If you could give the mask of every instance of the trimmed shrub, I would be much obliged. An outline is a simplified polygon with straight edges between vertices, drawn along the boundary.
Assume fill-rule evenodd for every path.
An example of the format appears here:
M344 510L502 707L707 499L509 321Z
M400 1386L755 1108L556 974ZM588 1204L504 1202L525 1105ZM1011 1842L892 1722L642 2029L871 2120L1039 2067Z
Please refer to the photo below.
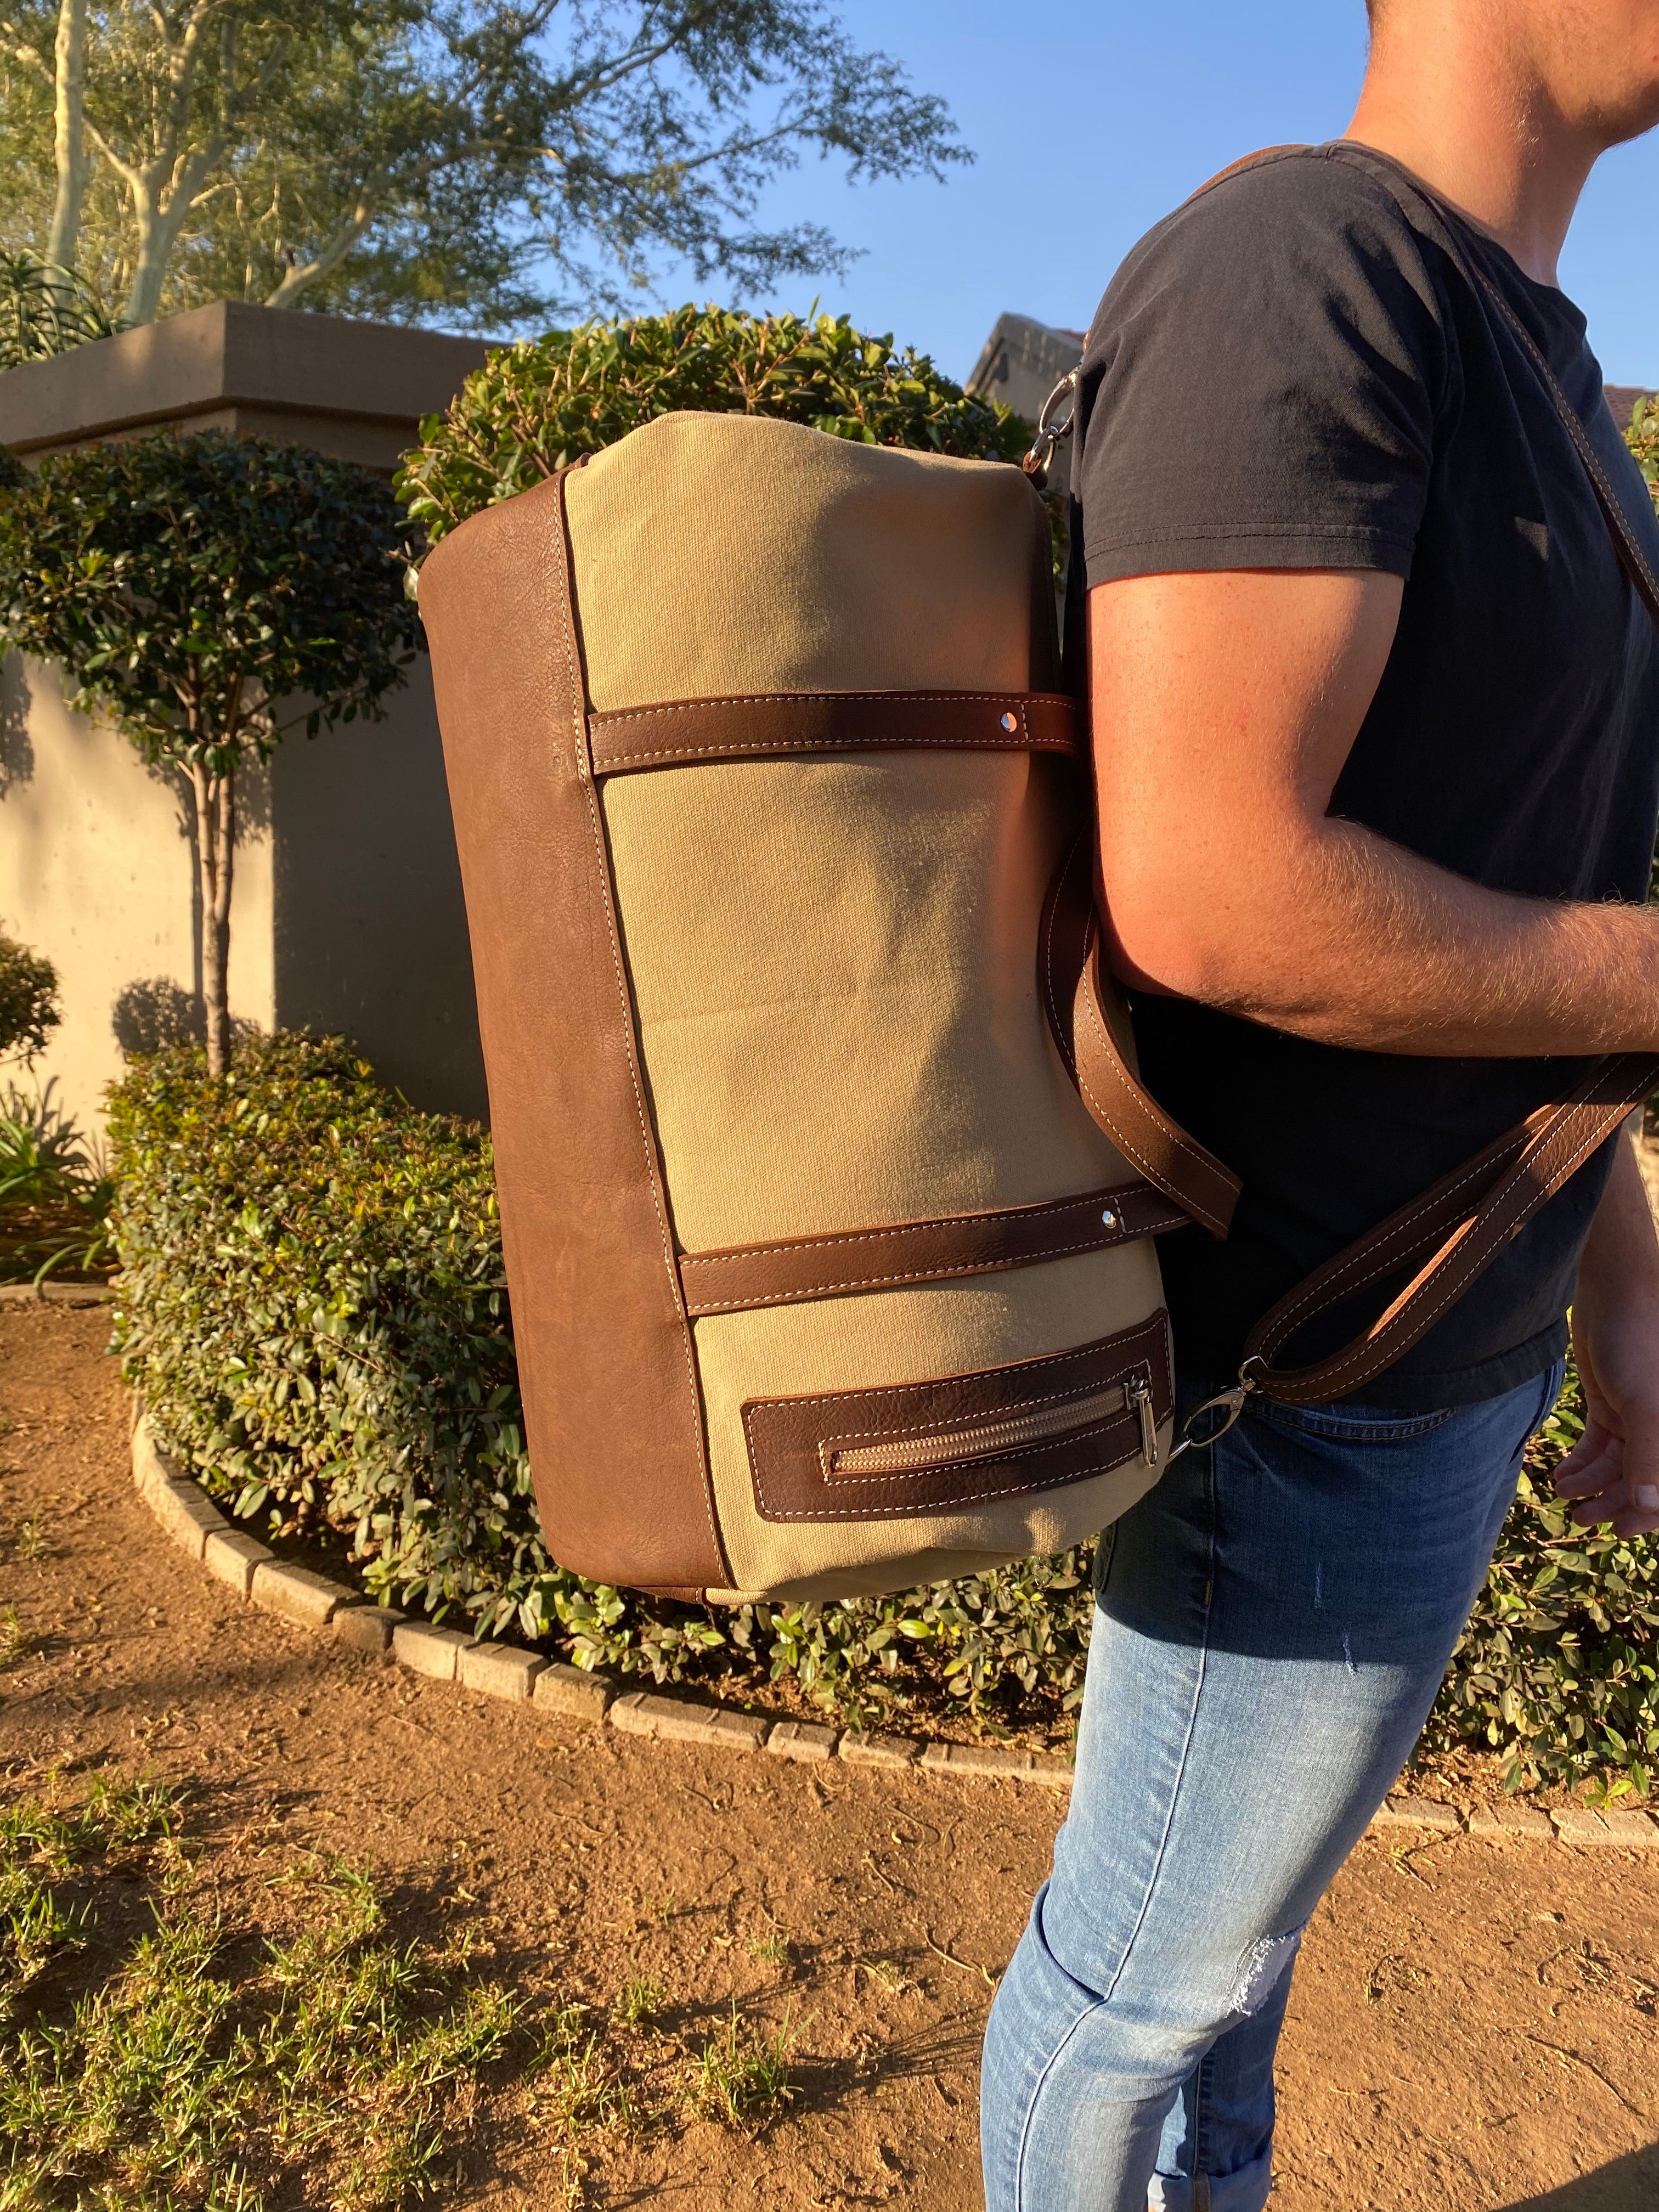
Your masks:
M1430 1750L1459 1746L1505 1753L1511 1784L1577 1781L1599 1775L1621 1778L1614 1787L1650 1793L1659 1761L1659 1538L1622 1539L1606 1528L1577 1528L1549 1490L1548 1473L1583 1433L1583 1399L1571 1367L1560 1401L1528 1455L1515 1506L1424 1736Z
M0 1060L15 1057L27 1062L45 1050L48 1034L61 1023L58 975L51 961L0 933Z
M137 1066L112 1096L121 1277L118 1334L128 1380L142 1393L159 1439L239 1515L340 1534L371 1593L401 1605L550 1643L580 1664L666 1680L790 1680L826 1707L857 1721L946 1705L1058 1735L1080 1697L1091 1614L1092 1547L884 1598L720 1611L659 1603L573 1576L549 1561L536 1524L523 1433L487 1135L473 1126L414 1111L341 1044L283 1036L251 1042L222 1079L207 1077L201 1052L179 1048ZM1542 1438L1425 1739L1431 1750L1465 1746L1507 1754L1513 1782L1602 1780L1647 1791L1659 1752L1659 1542L1574 1531L1547 1494L1547 1469L1570 1446L1583 1417L1571 1384Z
M434 543L472 514L514 495L660 415L678 410L750 413L788 420L860 442L908 447L962 458L1017 462L1030 441L1032 428L1000 404L968 398L922 355L854 330L848 318L766 316L687 306L665 315L587 324L491 352L444 415L422 419L420 442L406 455L398 486L414 520Z

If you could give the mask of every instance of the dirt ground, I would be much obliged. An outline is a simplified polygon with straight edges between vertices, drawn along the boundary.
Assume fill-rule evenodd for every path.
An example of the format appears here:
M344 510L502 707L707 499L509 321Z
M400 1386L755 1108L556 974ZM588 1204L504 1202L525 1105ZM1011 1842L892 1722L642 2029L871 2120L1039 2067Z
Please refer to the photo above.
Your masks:
M100 1310L0 1308L0 1605L13 1604L34 1646L0 1677L0 1798L36 1789L55 1764L70 1775L142 1768L187 1784L187 1827L210 1853L223 1899L295 1844L371 1858L416 1913L483 1925L489 1971L531 1991L538 2003L615 2007L630 1980L660 1985L656 2026L630 2033L641 2088L730 2017L794 2035L795 2100L757 2135L684 2115L648 2128L598 2124L583 2139L582 2201L609 2208L659 2202L679 2211L877 2205L945 2212L977 2206L974 2072L986 2005L1046 1864L1062 1805L1036 1791L703 1753L564 1724L386 1668L244 1607L162 1539L129 1482L125 1411ZM1449 2212L1653 2212L1659 2203L1659 1856L1451 1838L1412 1846L1409 1836L1363 1842L1316 1918L1297 1974L1284 2047L1277 2208ZM521 2081L486 2096L441 2203L507 2212L568 2202L571 2169ZM39 1516L39 1546L15 1540L21 1523Z

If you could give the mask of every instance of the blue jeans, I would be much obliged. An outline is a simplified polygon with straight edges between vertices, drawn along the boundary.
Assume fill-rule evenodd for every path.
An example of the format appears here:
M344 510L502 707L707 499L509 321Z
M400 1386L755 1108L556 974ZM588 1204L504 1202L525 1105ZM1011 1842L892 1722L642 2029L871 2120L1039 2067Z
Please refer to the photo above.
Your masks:
M1104 1540L1070 1815L990 2016L982 2069L981 2138L988 2212L1260 2212L1270 2190L1273 2056L1301 1934L1317 1902L1395 1778L1428 1714L1512 1499L1524 1444L1554 1403L1559 1366L1517 1390L1471 1407L1402 1416L1340 1406L1293 1410L1259 1401L1214 1446L1187 1452ZM1182 1390L1180 1415L1211 1393L1208 1385Z

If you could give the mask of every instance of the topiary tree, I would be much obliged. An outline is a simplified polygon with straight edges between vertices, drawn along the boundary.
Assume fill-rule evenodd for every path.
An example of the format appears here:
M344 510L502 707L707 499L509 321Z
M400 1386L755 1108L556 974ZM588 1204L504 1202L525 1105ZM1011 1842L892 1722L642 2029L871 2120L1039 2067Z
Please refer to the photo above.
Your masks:
M75 708L106 711L150 763L179 771L193 793L202 907L203 982L210 1072L222 1073L230 1051L228 978L237 768L267 757L290 729L381 718L383 696L400 684L418 644L418 624L404 583L414 548L409 523L391 489L365 469L299 447L210 432L98 445L46 459L35 476L0 493L0 638L64 666ZM283 720L282 706L298 694L309 700Z
M3 934L0 934L0 1061L15 1057L28 1063L45 1048L48 1035L62 1020L58 998L58 979L52 963Z
M422 420L420 443L407 454L398 486L433 543L477 511L514 495L585 454L599 451L652 417L676 410L740 412L780 417L861 442L929 450L961 458L1017 461L1031 441L1031 427L1002 405L969 398L911 349L896 352L891 337L859 333L846 318L764 317L688 306L666 315L589 324L496 351L471 376L446 415Z

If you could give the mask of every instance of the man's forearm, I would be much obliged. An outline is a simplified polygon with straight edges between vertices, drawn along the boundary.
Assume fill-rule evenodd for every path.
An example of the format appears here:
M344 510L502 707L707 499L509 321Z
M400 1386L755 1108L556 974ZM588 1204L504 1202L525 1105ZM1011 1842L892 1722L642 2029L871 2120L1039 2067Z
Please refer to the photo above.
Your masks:
M1154 948L1122 943L1123 966L1141 981L1319 1042L1388 1052L1448 1055L1516 1056L1659 1049L1659 912L1632 905L1550 902L1496 893L1444 871L1352 823L1327 818L1290 849L1282 837L1232 859L1195 929L1166 921Z

